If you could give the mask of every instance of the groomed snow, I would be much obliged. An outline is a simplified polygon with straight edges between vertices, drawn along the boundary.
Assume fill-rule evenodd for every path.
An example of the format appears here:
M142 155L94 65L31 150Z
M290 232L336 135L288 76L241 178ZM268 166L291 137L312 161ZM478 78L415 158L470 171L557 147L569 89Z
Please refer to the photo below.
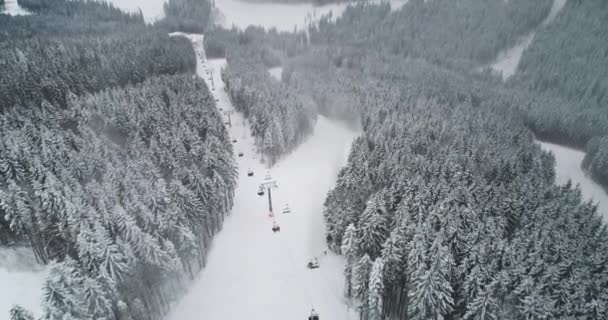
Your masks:
M235 203L231 214L224 223L223 228L214 238L207 265L200 273L187 294L173 309L166 319L173 320L203 319L216 320L266 319L271 320L306 319L312 307L318 310L322 318L336 320L356 319L358 316L343 297L343 259L330 253L325 254L324 229L322 215L322 205L327 191L332 187L340 167L345 164L350 145L357 133L325 118L319 117L313 135L293 152L269 170L260 162L250 135L248 122L236 111L232 116L232 126L229 130L232 138L237 139L234 153L243 152L244 156L238 158L239 183L235 193ZM225 59L205 61L201 36L190 36L200 59L197 71L214 90L213 94L219 100L218 107L224 110L234 110L220 77L220 71L226 63ZM278 188L272 192L276 222L282 227L279 233L272 233L273 218L269 217L266 194L262 198L256 194L259 184L268 172L277 180ZM321 267L311 271L305 266L312 256L318 257ZM283 215L282 210L287 205L291 212ZM246 176L249 168L255 173L253 177Z
M268 71L270 74L272 76L279 81L282 81L282 76L283 68L281 67L273 67L275 68L270 68Z
M21 15L27 15L31 14L30 12L20 7L17 0L7 0L5 3L4 11L0 11L1 14L5 14L14 16Z
M505 50L499 53L495 62L490 67L494 70L502 74L503 80L505 80L512 76L516 71L524 51L527 49L532 42L537 31L534 31L529 34L522 37L514 47ZM552 7L548 15L541 24L541 27L545 27L552 22L568 0L554 0Z
M598 204L598 211L603 218L604 222L608 223L608 195L601 186L588 177L582 169L581 164L585 154L584 152L555 144L543 142L539 142L542 148L553 153L556 160L556 182L559 184L564 184L570 179L574 185L579 185L583 197L587 200L592 200Z
M9 313L13 305L17 304L34 313L35 316L42 316L41 306L42 302L42 288L48 273L46 267L37 263L31 249L23 247L9 248L0 247L0 319L10 319Z
M295 26L299 30L303 29L309 21L315 21L322 16L331 12L334 17L341 15L348 5L348 2L337 3L321 6L317 6L311 3L299 3L289 4L266 2L249 2L241 0L216 0L215 4L223 16L219 24L229 29L234 25L242 30L250 25L261 26L267 29L274 27L279 31L293 31ZM390 0L392 10L396 10L402 7L408 0ZM373 0L372 3L380 3L382 0Z

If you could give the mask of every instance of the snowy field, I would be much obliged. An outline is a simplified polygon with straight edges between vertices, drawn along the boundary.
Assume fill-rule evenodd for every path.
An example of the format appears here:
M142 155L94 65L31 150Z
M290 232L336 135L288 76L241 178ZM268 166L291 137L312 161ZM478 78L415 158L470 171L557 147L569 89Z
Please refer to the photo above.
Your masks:
M0 11L0 13L14 16L19 15L29 15L30 13L29 11L25 10L19 6L17 0L8 0L5 2L5 6L4 11Z
M598 211L606 223L608 223L608 195L601 186L588 177L582 169L581 164L585 154L584 152L551 143L539 142L542 148L553 153L556 160L556 182L559 184L564 184L569 180L579 185L583 196L587 200L591 199L598 204Z
M32 312L37 316L41 316L42 287L48 273L44 266L37 263L32 251L28 248L21 247L13 248L6 248L0 247L0 289L0 319L9 319L9 312L13 305L18 304Z
M513 47L505 50L499 53L495 62L490 67L494 70L502 74L503 79L507 79L513 75L516 72L518 65L523 53L533 41L536 31L534 31L529 34L521 38L519 42ZM553 21L566 2L566 0L554 0L552 7L548 15L542 23L540 27L544 27Z
M248 124L241 114L235 112L232 116L232 126L229 130L232 138L236 139L235 152L244 152L244 157L238 157L239 184L235 192L235 203L231 214L226 220L221 231L214 238L207 265L201 272L185 297L175 307L167 318L171 320L206 319L212 320L269 319L306 319L312 307L317 308L322 318L337 320L357 319L357 314L347 304L343 296L343 259L330 253L325 255L324 229L322 215L322 205L327 191L332 187L341 166L345 163L350 145L356 133L338 124L321 117L317 121L314 134L297 149L268 171L260 161L255 151ZM218 107L225 111L234 110L220 77L220 71L227 61L222 59L203 62L202 36L192 36L200 60L196 71L213 89L214 96L219 100ZM273 190L274 219L268 215L267 196L257 196L258 185L268 172L278 182L278 189ZM321 268L312 270L305 266L312 256L319 257ZM271 230L275 219L281 228L280 232L274 234ZM254 172L253 178L247 175L249 168ZM286 205L290 212L282 213Z
M334 17L341 15L348 5L346 2L321 6L316 6L311 3L289 4L285 4L268 2L256 3L239 0L215 0L216 7L222 14L222 19L218 22L223 26L229 28L234 25L241 29L245 29L249 25L261 26L265 28L275 28L280 31L293 31L295 26L300 30L304 28L309 21L315 21L322 16L331 12ZM392 10L400 9L408 0L390 0ZM372 3L378 3L382 0L373 0Z
M274 68L270 68L268 71L270 74L272 76L279 81L282 81L282 76L283 68L281 67L276 67Z
M166 0L106 0L115 6L127 12L136 12L141 9L145 20L150 23L162 18L164 14L163 6Z

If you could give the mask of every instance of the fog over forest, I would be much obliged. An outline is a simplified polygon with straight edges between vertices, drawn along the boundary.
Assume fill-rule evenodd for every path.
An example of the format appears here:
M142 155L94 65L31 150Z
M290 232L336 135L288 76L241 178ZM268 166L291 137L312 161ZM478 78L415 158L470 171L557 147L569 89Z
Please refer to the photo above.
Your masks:
M585 320L608 319L608 4L603 0L350 0L0 0L0 320L49 320L328 319L341 320Z

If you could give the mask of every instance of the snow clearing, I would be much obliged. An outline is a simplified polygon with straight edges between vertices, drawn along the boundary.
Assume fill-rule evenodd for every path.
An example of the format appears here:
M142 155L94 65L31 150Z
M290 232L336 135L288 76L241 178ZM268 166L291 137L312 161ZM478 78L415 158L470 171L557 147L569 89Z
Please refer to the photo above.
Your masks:
M184 298L175 305L167 320L208 319L213 320L236 319L305 319L310 316L313 308L318 312L317 318L337 320L356 319L359 315L348 305L343 293L343 258L326 252L322 211L326 192L332 187L339 170L346 160L351 142L356 136L356 132L322 117L318 119L313 135L289 155L270 169L261 163L259 155L255 151L254 142L249 133L249 125L240 113L235 112L232 117L231 136L239 139L234 145L236 150L245 150L244 157L237 157L239 169L239 182L231 215L225 221L222 230L215 236L206 267L202 270ZM234 110L220 76L220 72L226 61L222 59L206 60L201 35L189 35L199 58L197 72L211 86L212 80L216 90L212 92L218 100L218 108ZM269 212L267 191L258 196L263 179L276 181L276 188L270 188L274 213ZM298 214L281 214L284 207ZM311 257L319 257L315 264L309 264ZM255 172L256 176L250 177L248 172Z

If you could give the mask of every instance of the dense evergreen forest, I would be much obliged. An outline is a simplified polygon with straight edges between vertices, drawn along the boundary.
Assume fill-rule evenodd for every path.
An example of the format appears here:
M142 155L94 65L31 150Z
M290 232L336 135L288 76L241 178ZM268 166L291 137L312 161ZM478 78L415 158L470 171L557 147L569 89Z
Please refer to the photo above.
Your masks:
M236 175L232 146L213 98L203 81L192 77L196 62L192 46L186 38L168 37L167 32L183 29L168 22L152 26L144 24L142 14L126 14L104 2L56 0L21 0L20 5L36 14L28 16L0 16L0 188L0 245L29 245L40 262L50 264L50 272L43 290L43 319L160 319L167 311L170 304L204 265L210 242L232 206ZM32 319L27 310L16 305L11 312L12 319ZM171 0L166 8L180 8L182 1ZM179 10L168 14L169 20L186 12Z
M475 71L537 27L547 15L553 1L501 0L411 0L400 10L391 12L389 4L360 3L347 9L341 18L326 17L310 25L308 33L284 33L256 28L225 30L211 28L213 5L203 0L171 0L165 5L166 19L147 26L140 14L126 14L105 3L80 0L21 0L20 5L37 14L24 17L0 16L0 236L0 245L28 245L40 261L52 265L44 289L43 319L160 319L190 279L203 267L210 242L232 205L236 176L232 145L205 82L192 78L196 57L187 39L167 37L168 31L206 32L205 47L209 57L226 57L229 63L222 75L233 103L248 118L258 149L271 163L294 148L312 132L317 114L361 124L362 131L325 202L326 239L330 249L345 256L345 294L355 301L362 319L462 320L513 319L608 319L608 232L593 203L584 202L577 187L555 185L554 159L533 141L537 137L588 148L584 164L600 182L608 185L608 142L606 105L606 4L599 0L570 0L552 25L539 29L515 76L505 84L495 74ZM28 311L16 305L10 313L13 320L33 319ZM282 80L273 79L267 68L284 66Z
M413 1L405 6L428 14L411 24L395 18L413 14L402 10L391 14L387 6L358 5L333 22L326 18L311 29L312 46L288 61L283 76L283 82L298 88L331 116L343 119L346 114L358 113L364 134L353 145L347 166L341 171L335 188L327 196L325 212L328 245L347 259L345 274L345 294L357 301L362 319L602 319L608 317L608 270L607 233L594 205L581 200L580 192L571 185L555 186L554 159L534 143L535 124L544 124L538 116L550 108L574 108L565 97L554 97L535 88L510 83L506 86L490 73L477 74L470 70L489 61L519 35L529 32L547 15L550 4L528 3L539 8L538 14L509 20L520 29L510 29L508 22L496 28L512 38L491 35L494 29L464 32L457 25L437 31L430 26L422 28L440 10L431 2ZM486 11L477 10L485 5L499 6L493 2L457 2L462 13L468 10L464 3L478 9L468 11L494 18L486 20L471 17L471 21L499 22L505 8ZM606 140L593 140L590 149L603 156L601 146ZM485 37L504 40L490 45L478 40ZM411 35L408 45L393 47ZM448 25L453 17L445 15L444 19ZM554 117L559 118L559 111L551 110Z
M204 0L172 0L164 3L165 18L155 24L169 31L179 31L191 33L202 33L207 30L210 25L212 10L212 5L210 1Z
M519 67L519 71L511 81L512 86L525 88L548 96L548 101L531 110L530 118L533 130L543 138L584 148L588 151L585 168L589 170L594 178L607 187L608 167L608 146L604 137L608 135L608 116L605 109L608 104L608 69L600 66L608 65L608 49L606 17L608 5L605 1L591 0L589 1L568 1L555 21L545 28L539 31L529 49L525 51Z
M501 1L497 0L488 1L470 0L453 1L449 0L413 0L407 2L400 10L392 13L388 3L377 6L369 6L364 3L348 8L334 24L329 16L321 20L311 33L311 41L317 44L321 43L331 45L337 43L350 47L354 50L364 50L371 47L380 48L390 53L412 58L423 58L436 64L466 70L493 60L501 49L512 46L522 36L538 25L548 13L552 4L551 0L534 1L518 0Z
M222 75L233 104L249 120L251 133L255 137L257 149L266 156L268 164L273 164L283 155L294 149L313 131L317 112L317 103L295 85L288 86L280 80L274 78L268 73L269 68L280 67L287 58L305 50L305 34L279 33L275 30L266 31L257 27L249 27L245 30L214 30L208 33L205 42L205 49L208 57L226 57L228 64Z

